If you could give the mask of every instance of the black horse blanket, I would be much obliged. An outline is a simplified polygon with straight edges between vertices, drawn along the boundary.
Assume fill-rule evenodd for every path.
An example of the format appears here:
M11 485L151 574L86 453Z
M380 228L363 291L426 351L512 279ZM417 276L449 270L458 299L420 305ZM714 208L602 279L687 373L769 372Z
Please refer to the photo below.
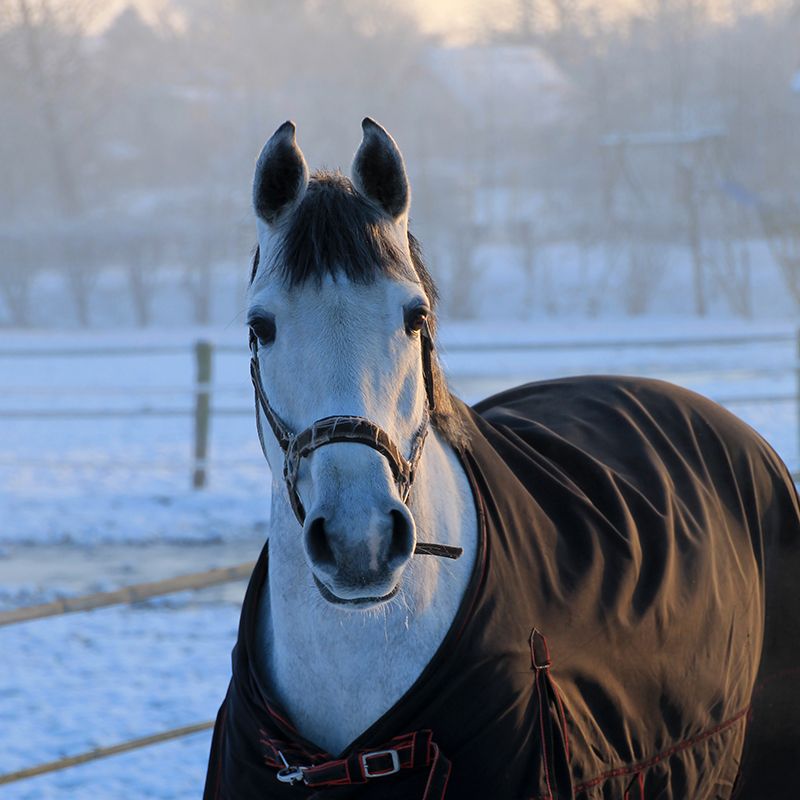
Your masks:
M216 722L204 798L242 800L276 798L387 798L541 800L712 800L735 796L755 800L790 796L800 759L800 693L796 663L800 638L800 515L794 486L782 462L754 431L719 406L686 390L651 380L592 377L535 383L505 392L470 408L458 404L470 437L462 459L471 481L480 518L480 548L472 580L453 626L432 662L402 700L336 758L300 737L251 667L257 603L267 572L266 547L256 567L244 603L231 683ZM277 780L283 762L307 766L306 782L290 785Z

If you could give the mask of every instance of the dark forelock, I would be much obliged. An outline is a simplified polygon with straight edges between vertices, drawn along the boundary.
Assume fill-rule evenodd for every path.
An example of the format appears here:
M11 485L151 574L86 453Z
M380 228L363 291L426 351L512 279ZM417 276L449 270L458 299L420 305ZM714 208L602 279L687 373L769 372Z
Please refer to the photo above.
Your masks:
M311 178L303 200L288 221L269 269L277 273L289 288L302 285L311 280L319 282L328 274L334 278L341 274L353 283L370 284L380 275L398 277L408 274L407 258L392 235L389 221L379 209L356 191L350 179L338 172L316 172ZM436 288L423 262L418 242L409 233L409 246L413 267L431 302L435 303L437 295ZM259 259L258 250L254 259L251 281L255 278Z

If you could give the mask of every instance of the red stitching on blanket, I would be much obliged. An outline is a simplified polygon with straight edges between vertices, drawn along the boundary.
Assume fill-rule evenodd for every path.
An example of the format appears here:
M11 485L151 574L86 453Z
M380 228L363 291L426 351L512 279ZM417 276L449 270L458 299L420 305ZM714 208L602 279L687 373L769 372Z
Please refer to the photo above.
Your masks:
M638 792L636 800L645 800L644 789L644 773L640 772L636 774L634 781L633 780L629 785L624 794L623 800L632 800L631 791L635 783Z
M264 703L269 714L276 720L293 733L298 733L292 723L278 712L273 706L268 703Z
M538 672L536 678L536 687L539 700L539 717L541 741L543 752L543 760L545 781L548 789L548 794L544 800L553 800L552 790L549 777L549 765L548 767L549 755L547 752L544 725L544 718L543 701Z
M566 756L568 763L570 760L570 744L564 708L561 696L555 681L551 678L551 682L554 693L557 700L560 717L565 743Z
M215 783L214 796L217 800L220 796L220 787L222 771L222 745L220 745L217 762L217 778ZM223 730L227 715L227 704L224 704L222 711L220 728Z
M690 747L697 743L713 736L732 726L741 719L750 713L750 705L729 719L710 729L689 739L682 741L665 751L645 761L626 767L620 768L603 773L596 777L575 787L575 794L597 786L610 778L633 774L653 766L674 754ZM528 800L553 800L545 796L531 796Z
M613 777L617 777L635 773L642 770L649 768L671 756L723 731L733 725L748 714L750 710L749 706L731 718L713 728L684 741L680 742L667 750L645 761L626 767L620 768L606 772L574 788L576 793L593 787Z
M428 800L437 765L441 755L438 745L431 741L431 747L433 754L431 765L422 800ZM451 765L446 765L447 772L440 796L440 800L445 797L451 773Z

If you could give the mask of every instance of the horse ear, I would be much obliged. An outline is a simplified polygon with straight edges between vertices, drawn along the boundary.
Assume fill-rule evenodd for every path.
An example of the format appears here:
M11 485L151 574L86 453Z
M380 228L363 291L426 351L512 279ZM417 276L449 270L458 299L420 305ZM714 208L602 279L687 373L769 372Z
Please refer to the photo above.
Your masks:
M392 219L397 220L407 213L410 203L410 187L402 155L395 141L384 128L368 116L362 121L363 138L352 164L352 177L356 189L383 210Z
M256 166L253 187L253 204L256 215L267 224L275 224L301 201L307 188L309 176L308 169L305 159L296 141L296 128L293 122L287 121L278 128L264 146L258 159Z

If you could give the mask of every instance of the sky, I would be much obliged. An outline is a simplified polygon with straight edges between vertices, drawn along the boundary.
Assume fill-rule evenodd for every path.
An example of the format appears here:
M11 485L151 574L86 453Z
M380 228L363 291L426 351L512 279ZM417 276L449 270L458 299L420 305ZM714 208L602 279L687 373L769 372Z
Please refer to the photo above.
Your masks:
M423 29L432 33L466 35L489 16L492 20L505 19L512 19L517 0L449 0L404 0L403 4L412 9L419 19ZM145 18L153 22L166 15L168 19L173 12L171 8L175 5L169 0L109 0L105 4L104 13L98 22L100 29L116 15L121 7L132 4L139 8ZM620 0L606 0L612 3Z
M439 35L447 40L461 41L473 39L476 31L490 27L495 29L512 26L517 18L520 0L398 0L403 6L412 10L418 18L423 31ZM104 12L92 27L102 29L118 12L121 7L130 4L137 6L147 20L155 23L160 19L180 27L180 15L175 9L176 3L171 0L107 0L103 3ZM599 14L608 19L624 17L631 13L647 13L647 9L656 6L655 0L576 0L576 5L585 13ZM775 5L778 0L709 0L716 17L721 20L737 17ZM541 20L547 20L549 3L545 0L535 3ZM61 0L68 5L73 0Z
M412 10L419 20L423 30L449 38L459 39L470 38L476 29L485 28L489 23L494 29L512 25L517 16L517 10L520 4L519 0L402 0L402 5ZM159 17L168 19L175 14L174 3L169 0L106 0L104 13L99 21L99 27L103 27L125 5L134 4L149 21L156 22ZM583 0L584 6L599 8L607 15L623 13L641 3L641 0ZM736 0L719 0L720 3L736 2ZM542 9L548 4L542 3Z

